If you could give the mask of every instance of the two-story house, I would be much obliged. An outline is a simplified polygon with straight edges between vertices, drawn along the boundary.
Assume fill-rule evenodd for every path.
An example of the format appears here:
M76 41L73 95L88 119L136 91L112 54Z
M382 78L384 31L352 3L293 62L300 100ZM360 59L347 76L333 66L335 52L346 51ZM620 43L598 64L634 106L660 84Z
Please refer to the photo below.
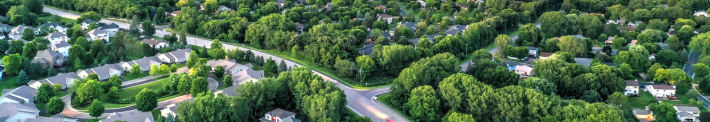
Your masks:
M188 57L191 52L191 49L177 49L179 50L169 52L167 53L160 53L156 55L156 57L165 63L179 63L187 61L190 58Z
M377 19L378 20L382 20L386 22L387 24L391 24L392 22L393 17L392 15L384 14L378 14L376 15Z
M50 44L55 44L63 41L65 42L69 40L70 40L68 36L65 33L57 31L57 32L52 33L44 37L46 39L50 41L52 43Z
M148 39L144 39L140 41L143 43L148 44L152 47L158 48L167 47L169 42L162 40L156 40Z
M526 65L517 65L514 70L515 73L521 75L519 76L523 79L526 79L528 77L533 76L533 67Z
M106 80L112 76L116 75L117 76L121 76L124 70L119 66L116 64L108 64L101 66L77 71L76 74L82 78L84 78L88 77L88 75L92 73L96 73L99 77L99 80Z
M296 113L291 112L278 108L274 110L266 113L264 117L259 119L262 122L299 122L301 121L295 118Z
M120 29L118 25L114 23L109 24L103 25L99 28L108 32L109 37L113 37L118 30L119 32L119 28Z
M654 120L654 116L652 112L650 110L640 109L633 109L633 113L636 118L642 122L649 122Z
M646 91L650 93L655 97L663 97L675 95L675 90L676 92L675 86L667 85L648 85L647 84L645 92Z
M85 19L85 20L81 22L81 26L83 30L87 30L90 24L99 22L92 19Z
M640 85L639 85L638 81L632 80L626 80L626 85L624 94L628 96L637 96L639 93L639 89Z
M107 31L100 29L95 29L86 33L86 37L89 41L100 40L101 40L108 43L109 41L110 43L109 36L109 35Z
M57 31L55 32L59 32L66 33L66 30L69 29L65 26L55 22L49 22L42 25L43 26L47 27L47 29L53 29ZM41 30L43 28L40 28L40 32L41 31L46 32L51 32L48 30Z
M9 34L10 38L17 40L22 38L25 28L30 29L36 34L34 35L38 35L39 33L38 29L31 27L23 25L19 25L11 29L11 32Z
M37 80L33 80L27 84L31 87L37 89L43 84L48 84L52 85L57 84L61 85L63 89L69 88L74 82L74 80L81 80L81 76L80 78L76 73L72 72L68 72L70 73L62 73L55 76L50 77L42 79Z
M57 43L51 45L50 48L53 52L54 51L58 52L62 54L66 57L68 57L69 53L69 48L71 48L71 44L70 44L65 41L61 41Z
M61 53L55 51L49 50L41 50L43 51L38 51L36 55L32 61L32 63L37 63L41 65L46 68L52 66L59 66L63 65L66 61L66 60L65 56Z
M685 106L672 106L676 109L677 113L677 119L682 122L700 122L699 117L701 111L697 108L699 107Z

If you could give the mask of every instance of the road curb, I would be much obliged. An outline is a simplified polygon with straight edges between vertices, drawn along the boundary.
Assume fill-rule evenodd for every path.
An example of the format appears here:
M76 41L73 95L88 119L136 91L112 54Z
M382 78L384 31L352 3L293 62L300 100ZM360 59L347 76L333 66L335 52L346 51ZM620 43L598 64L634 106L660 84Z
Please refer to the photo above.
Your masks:
M401 114L393 110L388 106L385 105L377 100L373 99L374 98L384 94L389 94L387 93L382 93L374 95L371 99L370 97L371 101L384 108L388 111L395 114L397 118L402 119L400 120L404 120L408 122L409 122L409 120L405 118L400 115Z

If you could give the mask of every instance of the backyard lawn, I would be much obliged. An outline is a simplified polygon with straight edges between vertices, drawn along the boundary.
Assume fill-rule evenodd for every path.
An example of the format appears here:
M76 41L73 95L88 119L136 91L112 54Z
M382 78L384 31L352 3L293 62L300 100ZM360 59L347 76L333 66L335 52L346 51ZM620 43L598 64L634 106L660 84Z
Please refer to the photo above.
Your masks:
M114 100L107 98L109 97L105 94L100 97L100 99L103 103L105 108L117 108L129 106L133 105L136 103L121 104L117 104L118 100L134 97L143 89L146 88L154 91L155 92L163 87L163 82L167 81L169 79L164 79L149 83L148 83L141 85L124 89L119 90L119 99ZM161 101L177 97L183 95L181 94L175 94L177 95L166 96L168 97L159 98L158 101ZM75 109L80 110L88 110L88 107L75 107Z
M640 91L641 95L638 97L629 97L628 100L629 105L633 108L644 109L645 109L645 105L646 107L649 103L650 105L650 101L655 99L650 93L646 92Z
M17 76L9 76L7 77L1 81L0 82L0 90L5 89L13 89L19 87L17 84Z
M146 73L132 74L128 73L130 74L124 75L123 74L123 78L127 81L128 81L141 78L148 76L150 75Z

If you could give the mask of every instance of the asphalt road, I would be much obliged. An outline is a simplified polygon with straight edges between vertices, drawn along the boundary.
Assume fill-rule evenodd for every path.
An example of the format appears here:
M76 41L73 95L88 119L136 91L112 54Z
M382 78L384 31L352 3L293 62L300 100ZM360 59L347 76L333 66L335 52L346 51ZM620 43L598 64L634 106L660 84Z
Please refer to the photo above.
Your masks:
M690 55L689 53L688 59L685 64L683 69L686 73L687 74L692 77L694 76L694 73L692 67L693 64L697 63L698 59L698 58L700 55L701 54L696 51L692 51L691 49Z
M375 101L371 100L372 97L367 97L360 94L356 91L370 91L381 90L377 92L382 92L386 93L389 92L389 87L386 88L387 90L376 89L372 90L359 90L355 89L342 85L337 85L345 92L348 102L347 106L357 113L362 116L367 116L371 118L375 122L385 122L384 118L393 120L397 122L408 122L407 120L396 113L397 112L390 111L386 108L377 104ZM196 38L191 36L187 36L188 44L207 47L209 48L212 41L207 39ZM44 6L44 11L52 14L75 19L79 17L79 15L50 8ZM261 52L260 51L252 50L256 56L262 56L265 58L271 58L276 61L282 60L282 58ZM110 23L116 23L121 28L128 28L130 24L106 19L103 19L99 22ZM223 44L224 49L238 49L246 51L250 49L244 48L239 48L235 45ZM156 30L155 36L163 37L161 36L172 33L162 30ZM319 75L327 81L332 81L334 80L314 70L314 73ZM294 66L295 63L289 60L284 60L288 66ZM297 66L301 66L300 64Z

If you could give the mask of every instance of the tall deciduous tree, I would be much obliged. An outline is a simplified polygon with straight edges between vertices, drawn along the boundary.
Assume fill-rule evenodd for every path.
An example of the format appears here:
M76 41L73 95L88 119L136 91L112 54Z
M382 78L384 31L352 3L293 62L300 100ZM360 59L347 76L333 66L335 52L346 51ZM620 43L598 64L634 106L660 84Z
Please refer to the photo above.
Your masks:
M223 75L224 77L225 71L225 69L221 66L216 66L216 67L213 71L215 72L213 73L216 77L221 78Z
M495 44L499 52L505 52L506 49L507 51L507 47L512 45L513 43L510 37L509 38L506 34L502 34L495 38ZM505 55L502 56L504 56L507 54L501 53Z
M143 32L141 33L147 37L152 37L156 32L155 23L154 23L149 20L147 20L143 22L141 26L142 26Z
M206 78L204 77L199 77L192 79L192 84L190 89L190 93L195 94L201 93L209 90L208 86L208 82Z
M54 115L59 113L63 111L65 107L65 102L61 100L61 99L57 97L54 97L50 99L48 103L47 103L45 108L46 108L48 115Z
M437 98L435 90L430 86L426 85L424 86L420 86L412 90L411 96L406 104L410 107L409 113L414 117L416 121L435 121L440 119L440 112L439 108L440 102Z
M76 90L77 96L75 99L79 99L81 104L85 105L100 97L103 92L104 94L104 89L100 86L103 85L99 82L94 80L90 80L88 81L80 84L79 88ZM103 105L101 105L102 107L103 109ZM103 112L104 111L100 112L103 113Z
M95 99L88 108L89 110L90 116L97 118L98 117L102 115L100 114L103 114L105 110L105 108L101 101L100 101L97 99Z
M559 47L560 51L563 51L568 52L574 54L578 56L584 56L586 53L587 49L585 48L586 43L582 40L573 36L568 36L570 35L566 36L562 36L560 39L558 44L556 45Z
M139 92L136 96L136 106L137 110L145 112L148 111L150 111L156 108L157 106L157 97L153 91L149 89L145 88Z
M35 95L35 100L42 103L46 103L49 102L50 98L52 98L54 96L54 92L50 85L48 84L42 84L39 88L36 97Z

